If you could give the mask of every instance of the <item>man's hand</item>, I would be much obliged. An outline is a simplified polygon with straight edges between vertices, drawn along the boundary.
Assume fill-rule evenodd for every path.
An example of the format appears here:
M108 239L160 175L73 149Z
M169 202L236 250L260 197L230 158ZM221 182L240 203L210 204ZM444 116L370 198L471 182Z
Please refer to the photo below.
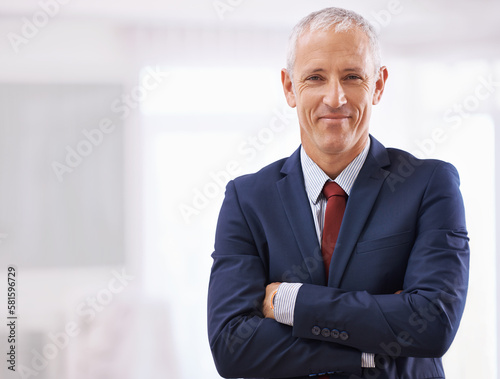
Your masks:
M267 318L275 319L274 314L274 308L272 303L274 296L275 292L278 288L281 283L277 282L275 282L268 285L267 284L266 291L266 295L263 301L263 305L262 305L264 316Z

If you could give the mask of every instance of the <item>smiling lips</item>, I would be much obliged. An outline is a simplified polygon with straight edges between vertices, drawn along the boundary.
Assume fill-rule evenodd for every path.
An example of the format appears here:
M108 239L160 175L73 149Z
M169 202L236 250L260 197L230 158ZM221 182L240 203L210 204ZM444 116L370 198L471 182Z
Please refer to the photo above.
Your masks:
M319 118L334 119L341 119L350 117L348 115L340 114L327 114L329 115L324 115Z
M336 122L344 120L349 118L350 116L343 114L325 114L327 115L320 116L319 119L331 122Z

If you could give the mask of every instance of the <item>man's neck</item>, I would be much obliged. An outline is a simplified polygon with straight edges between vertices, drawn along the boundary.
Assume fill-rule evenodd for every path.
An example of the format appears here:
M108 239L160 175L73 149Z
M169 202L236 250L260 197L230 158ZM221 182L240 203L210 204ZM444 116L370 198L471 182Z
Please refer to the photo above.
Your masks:
M333 181L361 152L362 152L367 145L369 137L368 137L348 151L335 154L324 154L315 149L311 149L307 146L303 144L304 149L307 154Z

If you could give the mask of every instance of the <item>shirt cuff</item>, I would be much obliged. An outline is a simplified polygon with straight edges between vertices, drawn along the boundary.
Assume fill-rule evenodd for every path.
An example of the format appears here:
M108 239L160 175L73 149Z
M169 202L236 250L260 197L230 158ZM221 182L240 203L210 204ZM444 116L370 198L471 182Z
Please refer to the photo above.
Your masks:
M294 317L294 313L295 305L299 289L302 285L302 283L281 283L278 288L277 292L274 298L274 316L276 320L280 323L288 325L293 327Z
M361 367L364 368L375 368L375 354L369 353L362 353L361 360Z

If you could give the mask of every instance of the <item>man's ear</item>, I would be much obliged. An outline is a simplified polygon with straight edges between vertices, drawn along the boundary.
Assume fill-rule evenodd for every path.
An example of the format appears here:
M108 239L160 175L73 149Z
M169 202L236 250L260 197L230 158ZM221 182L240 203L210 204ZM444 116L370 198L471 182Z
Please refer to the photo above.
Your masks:
M385 88L385 84L388 77L388 71L386 67L387 66L382 66L379 71L378 74L378 78L375 84L375 89L373 98L372 103L374 105L378 104L380 101Z
M285 96L287 102L290 107L295 108L296 106L296 102L295 95L293 87L293 84L290 75L286 69L282 69L281 72L281 79Z

